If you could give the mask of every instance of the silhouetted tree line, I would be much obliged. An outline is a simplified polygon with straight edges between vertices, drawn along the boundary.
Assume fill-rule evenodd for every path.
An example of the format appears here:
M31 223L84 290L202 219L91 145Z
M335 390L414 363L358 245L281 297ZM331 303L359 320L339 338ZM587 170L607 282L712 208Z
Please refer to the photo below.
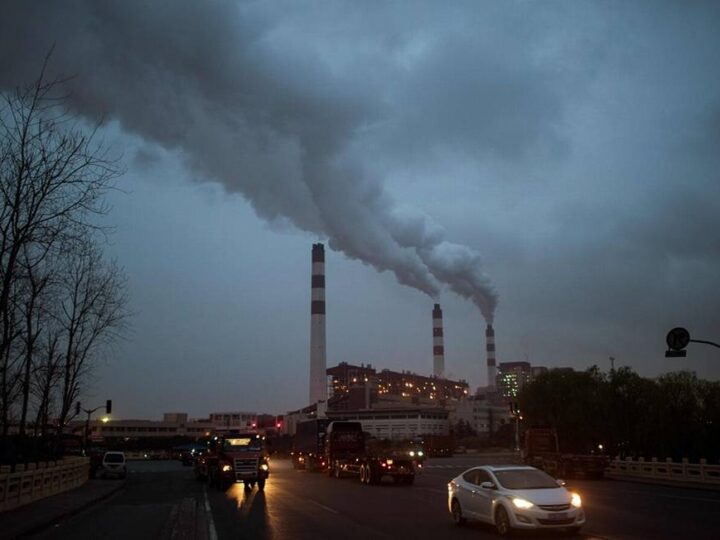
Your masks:
M94 217L107 211L104 196L121 170L102 145L95 142L94 133L65 109L66 99L60 92L62 81L46 82L42 74L33 85L3 94L0 99L0 460L11 461L27 458L27 449L38 447L37 438L57 435L76 414L75 405L85 385L94 362L123 326L126 318L125 279L120 268L104 259L100 243L106 232Z
M562 452L597 452L600 444L609 455L624 457L649 457L697 460L702 457L716 463L720 458L720 383L699 379L691 372L672 372L654 379L642 377L626 366L605 374L595 367L583 372L556 369L540 375L520 392L519 401L523 417L523 426L545 425L557 428Z

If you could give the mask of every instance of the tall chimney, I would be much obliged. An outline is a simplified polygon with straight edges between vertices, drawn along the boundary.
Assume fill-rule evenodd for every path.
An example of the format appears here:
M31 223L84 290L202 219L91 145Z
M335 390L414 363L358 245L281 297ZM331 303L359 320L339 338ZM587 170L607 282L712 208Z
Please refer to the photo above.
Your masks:
M495 388L496 384L496 374L495 341L494 329L491 324L488 324L485 332L486 338L487 367L488 387Z
M326 367L325 281L324 254L324 246L321 242L312 246L311 308L310 366L309 396L311 404L327 400Z
M435 303L432 314L433 320L433 373L435 377L444 378L444 372L445 368L444 361L444 341L443 332L442 311L439 304Z

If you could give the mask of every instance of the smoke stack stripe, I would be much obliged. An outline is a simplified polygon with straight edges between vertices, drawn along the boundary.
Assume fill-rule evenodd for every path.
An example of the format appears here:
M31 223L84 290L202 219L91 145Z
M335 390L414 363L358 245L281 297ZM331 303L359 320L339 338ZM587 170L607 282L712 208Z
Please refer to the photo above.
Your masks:
M440 378L444 378L445 363L444 362L444 339L443 330L442 311L439 304L435 303L432 314L433 320L433 372L436 377Z
M488 324L485 332L486 338L487 367L488 387L495 388L496 384L496 377L497 373L496 369L495 346L495 339L494 330L491 324Z
M325 268L324 246L321 242L312 246L311 308L310 364L309 397L311 404L327 400L326 372L326 349Z

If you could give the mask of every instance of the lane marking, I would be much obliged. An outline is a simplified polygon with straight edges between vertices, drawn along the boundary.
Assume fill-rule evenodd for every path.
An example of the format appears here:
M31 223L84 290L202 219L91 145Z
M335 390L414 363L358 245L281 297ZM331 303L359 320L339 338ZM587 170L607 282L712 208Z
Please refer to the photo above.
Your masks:
M218 540L217 532L215 526L209 501L206 487L203 487L204 501L204 508L207 515L208 523L209 540Z
M307 501L316 505L325 510L338 515L340 514L340 512L332 508L322 504L314 500L310 499L306 499Z

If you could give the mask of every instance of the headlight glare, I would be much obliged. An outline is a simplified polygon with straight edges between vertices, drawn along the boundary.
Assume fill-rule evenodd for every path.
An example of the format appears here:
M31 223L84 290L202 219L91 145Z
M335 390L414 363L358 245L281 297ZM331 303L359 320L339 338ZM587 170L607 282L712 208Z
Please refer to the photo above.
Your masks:
M231 470L231 466L226 464L222 466L222 471L225 472L229 472Z
M573 507L580 508L582 505L582 503L580 495L576 493L572 493L571 496L571 503Z
M260 469L264 471L267 471L269 468L268 464L264 463L260 465Z
M521 498L513 498L512 501L515 507L519 508L520 509L528 509L532 507L534 505L531 502Z

